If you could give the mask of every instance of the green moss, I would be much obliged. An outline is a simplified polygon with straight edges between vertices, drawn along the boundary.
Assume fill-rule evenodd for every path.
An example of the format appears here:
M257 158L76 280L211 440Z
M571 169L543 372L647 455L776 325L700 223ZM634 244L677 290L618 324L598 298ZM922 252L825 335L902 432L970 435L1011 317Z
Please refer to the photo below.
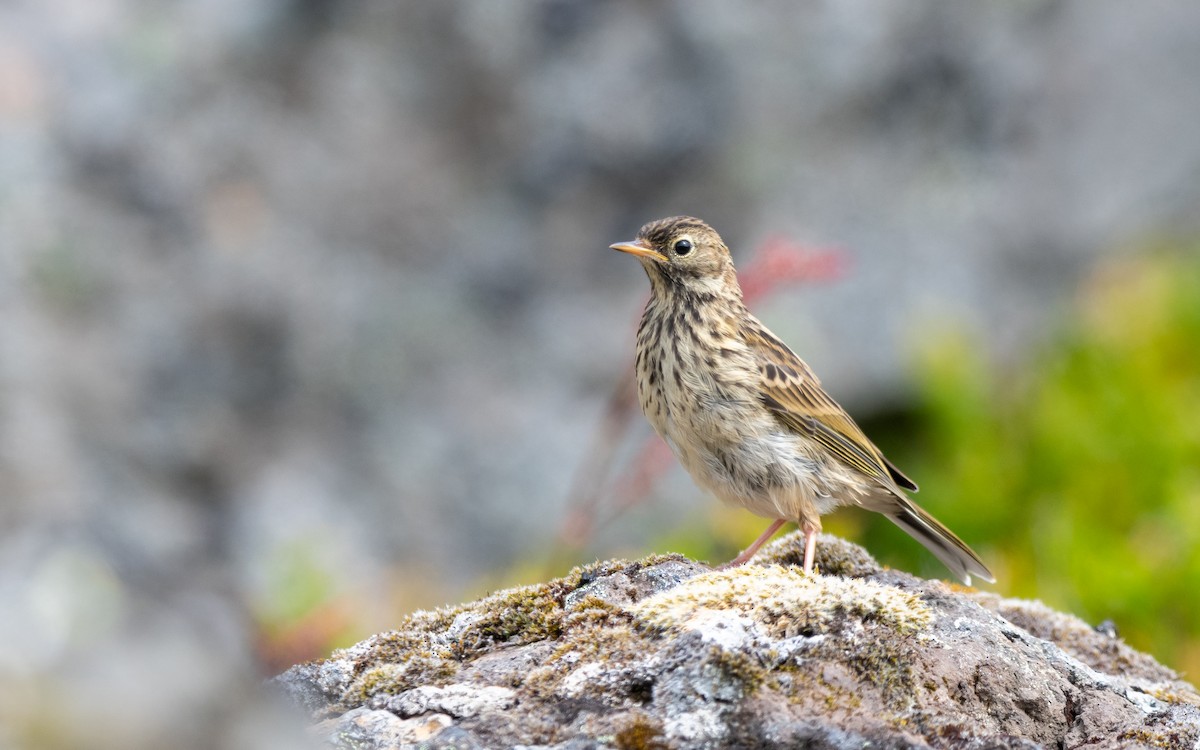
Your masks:
M585 597L568 612L564 610L564 601L567 595L599 577L626 571L635 571L670 561L684 560L680 555L653 555L638 561L605 561L575 568L562 578L548 582L501 591L464 608L469 625L456 635L456 646L464 659L498 644L514 645L561 638L567 627L578 628L589 624L604 625L629 620L622 610L596 597Z
M664 737L662 726L643 714L639 713L625 726L616 733L613 739L616 746L619 750L665 750L669 747Z
M498 644L516 645L549 639L556 639L561 635L563 614L562 599L569 590L553 583L522 587L497 593L471 605L468 611L467 626L455 635L455 650L462 659L484 651Z
M448 660L426 655L413 655L401 663L385 664L368 669L355 680L343 695L341 703L346 708L358 707L377 694L394 695L419 686L449 684L457 673L457 665Z
M563 631L573 631L589 628L599 628L629 625L633 619L632 614L627 610L594 596L588 596L578 601L566 615L563 621Z
M605 561L575 568L562 578L545 583L508 589L494 594L460 609L453 619L465 622L466 626L455 634L455 647L464 659L499 644L514 645L561 638L565 629L627 622L629 618L622 609L593 596L585 597L568 611L563 609L566 595L598 578L621 572L632 572L666 562L685 560L680 555L653 555L638 561Z
M435 640L432 633L413 629L406 629L402 623L401 629L381 634L372 639L370 649L355 662L355 675L360 674L374 666L382 664L395 664L404 662L415 654L446 659L454 658L452 650Z
M395 630L376 637L356 662L356 674L378 665L403 663L415 652L427 652L442 658L466 660L497 645L527 643L560 637L564 624L563 602L566 596L588 580L622 570L632 564L622 561L606 561L574 569L562 578L543 583L503 590L466 605L416 612L406 617ZM603 602L589 602L583 610L593 613Z
M881 570L880 566L865 549L834 536L822 535L817 544L814 565L822 576L865 577ZM769 565L778 565L802 568L804 551L803 535L798 531L782 537L762 550L753 560L753 564L764 566Z
M404 619L396 630L374 637L364 649L355 651L355 678L341 702L348 707L361 704L375 695L397 693L420 685L444 684L455 676L463 664L498 647L522 645L542 641L563 641L548 663L548 667L533 670L522 683L532 690L553 690L570 669L570 662L581 658L612 659L633 658L644 653L645 643L634 644L638 637L631 635L632 613L594 596L586 596L567 610L564 605L567 595L598 578L624 571L634 571L665 562L685 559L678 555L656 555L636 562L606 561L573 569L566 576L549 582L506 589L462 606L416 612Z

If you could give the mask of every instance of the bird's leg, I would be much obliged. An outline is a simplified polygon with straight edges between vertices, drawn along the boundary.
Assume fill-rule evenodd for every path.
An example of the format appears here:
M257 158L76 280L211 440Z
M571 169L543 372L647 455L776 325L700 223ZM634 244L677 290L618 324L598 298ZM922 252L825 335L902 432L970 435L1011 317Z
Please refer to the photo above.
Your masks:
M819 520L815 523L805 521L802 525L802 529L805 541L805 545L803 569L806 574L812 572L815 555L816 542L817 534L821 531L821 526Z
M732 560L717 567L718 570L722 570L737 567L742 565L752 558L757 552L779 529L786 521L783 519L778 519L771 524L762 535Z

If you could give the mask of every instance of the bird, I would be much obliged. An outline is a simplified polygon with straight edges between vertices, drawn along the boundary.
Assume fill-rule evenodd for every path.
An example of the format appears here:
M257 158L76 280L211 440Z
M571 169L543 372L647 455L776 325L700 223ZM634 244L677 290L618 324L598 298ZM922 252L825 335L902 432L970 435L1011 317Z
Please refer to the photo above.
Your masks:
M995 578L978 555L954 533L908 497L919 488L872 443L847 412L824 389L812 369L746 308L729 248L713 228L693 216L676 216L646 223L632 241L614 243L609 248L636 256L650 280L651 292L637 330L635 368L639 404L646 417L696 483L724 502L774 520L762 535L723 568L744 564L787 522L796 522L804 536L803 571L811 575L822 516L841 506L858 506L884 515L927 548L968 586L974 576L994 584Z

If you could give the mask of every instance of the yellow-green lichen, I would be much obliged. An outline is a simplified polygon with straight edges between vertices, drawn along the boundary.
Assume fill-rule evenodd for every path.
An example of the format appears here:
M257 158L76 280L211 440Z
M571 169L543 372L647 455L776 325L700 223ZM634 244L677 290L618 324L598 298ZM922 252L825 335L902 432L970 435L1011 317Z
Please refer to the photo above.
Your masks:
M914 678L906 644L899 642L896 638L880 637L867 642L859 642L846 655L846 662L860 678L880 689L883 698L893 704L907 705L913 702Z
M597 670L597 678L603 673L604 679L585 679L592 699L610 699L616 706L630 699L641 703L649 699L649 684L636 675L623 673L623 667L642 661L656 646L626 623L613 626L587 625L567 632L558 648L543 664L530 670L522 686L523 693L545 699L562 696L564 690L570 694L570 681L579 679L582 674L576 671L582 667Z
M763 626L771 636L777 638L824 633L835 630L849 618L886 627L901 633L911 633L927 625L931 619L930 609L915 595L870 581L824 576L807 575L793 568L773 565L746 567L705 574L689 580L672 589L648 598L632 607L636 623L654 629L689 629L689 624L701 610L733 610L749 617Z
M863 690L856 673L843 664L831 663L820 664L818 660L827 659L831 662L840 657L840 653L818 652L811 653L813 660L802 664L789 663L778 666L769 676L767 686L778 694L785 696L791 704L799 706L811 705L830 715L859 709L863 701Z
M1200 706L1200 696L1193 692L1182 692L1180 691L1185 685L1181 683L1175 683L1169 687L1162 687L1149 691L1150 695L1163 702L1196 706Z
M1154 731L1146 728L1126 729L1115 738L1127 742L1134 742L1147 747L1163 748L1167 750L1180 750L1194 747L1196 738L1192 736L1186 736L1177 731Z
M743 651L729 650L714 646L709 649L708 661L718 667L735 684L739 686L743 695L751 695L758 691L767 680L770 672L753 654Z

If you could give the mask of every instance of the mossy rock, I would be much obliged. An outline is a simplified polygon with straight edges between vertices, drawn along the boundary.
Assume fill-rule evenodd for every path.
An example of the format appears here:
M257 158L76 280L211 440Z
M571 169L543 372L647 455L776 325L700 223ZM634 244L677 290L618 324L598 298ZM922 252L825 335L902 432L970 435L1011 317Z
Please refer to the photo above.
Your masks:
M412 614L396 628L318 662L297 666L275 681L312 713L334 746L348 736L361 745L366 727L385 726L392 736L426 736L420 747L544 747L683 748L919 746L1004 747L1059 746L1120 747L1132 743L1193 748L1200 739L1200 695L1173 672L1101 630L1035 602L1023 602L880 568L863 549L826 535L819 542L818 572L806 575L798 566L799 534L781 538L748 566L721 572L678 556L598 563L545 583L509 589L458 607Z

